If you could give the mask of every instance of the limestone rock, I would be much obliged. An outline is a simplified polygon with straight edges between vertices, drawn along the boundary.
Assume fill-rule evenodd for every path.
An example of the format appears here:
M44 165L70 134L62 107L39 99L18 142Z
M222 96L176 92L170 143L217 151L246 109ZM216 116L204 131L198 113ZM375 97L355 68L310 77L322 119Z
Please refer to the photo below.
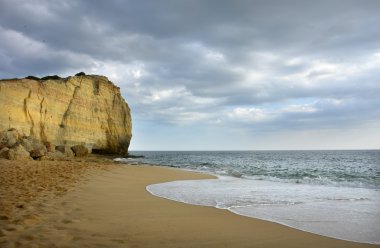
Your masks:
M77 157L87 156L89 152L87 148L83 145L75 145L77 146L72 146L71 149Z
M46 153L46 154L37 158L37 160L42 161L43 161L47 160L52 161L56 160L55 153L49 152Z
M55 145L48 141L44 142L44 144L47 150L47 152L50 152L54 153L55 151Z
M42 147L44 147L46 151L46 149L45 145L39 140L35 138L31 137L24 137L21 142L21 145L23 145L25 149L29 152L33 151L31 150L40 149Z
M68 156L65 156L62 152L58 151L53 152L55 153L49 152L47 156L51 158L53 159L51 160L62 160L66 158Z
M87 75L82 73L77 76L62 78L55 76L39 78L33 77L22 79L0 80L0 130L6 130L11 127L17 128L22 135L33 137L44 143L49 142L56 145L72 146L82 144L96 152L127 153L131 137L131 131L132 127L130 109L120 93L120 89L103 76ZM8 131L0 136L0 150L2 135L9 135L15 139L7 139L17 147L17 140L21 137L16 137L14 132Z
M30 156L29 151L28 153L22 145L19 145L11 149L9 149L8 155L8 159L13 160L32 160L32 158Z
M30 153L30 156L35 159L43 156L47 153L47 150L45 146L41 146L37 148L32 150Z
M59 145L55 147L55 150L61 152L63 154L67 148L67 147L63 145Z
M5 131L0 132L0 143L2 146L11 147L15 146L19 140L20 138L20 136L17 130L13 128L12 128Z
M63 154L64 156L69 157L74 157L75 154L74 153L69 146L60 145L55 147L56 153L57 151Z
M43 156L47 153L47 149L45 145L39 140L35 138L31 137L24 137L21 142L21 144L25 149L25 150L29 152L31 157L35 159Z
M59 151L54 151L56 152L48 152L43 156L39 157L38 160L43 161L43 160L58 161L67 160L71 158L66 157L64 154Z
M33 142L30 138L28 138L26 137L22 139L21 144L28 152L32 151L34 149Z

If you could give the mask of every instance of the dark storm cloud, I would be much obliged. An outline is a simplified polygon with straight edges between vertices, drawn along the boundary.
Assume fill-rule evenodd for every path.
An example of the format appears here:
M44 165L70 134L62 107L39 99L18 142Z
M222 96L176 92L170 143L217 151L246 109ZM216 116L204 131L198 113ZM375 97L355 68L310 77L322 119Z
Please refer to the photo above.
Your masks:
M354 118L344 118L357 114L359 121L373 120L378 112L380 89L379 75L380 59L380 15L380 1L374 0L352 1L270 1L237 1L203 0L179 1L175 0L157 1L44 1L10 1L2 0L0 4L0 77L20 77L28 75L62 74L67 75L79 71L107 75L122 87L138 118L169 123L224 123L228 125L264 125L278 127L283 126L336 125L342 119L354 125Z

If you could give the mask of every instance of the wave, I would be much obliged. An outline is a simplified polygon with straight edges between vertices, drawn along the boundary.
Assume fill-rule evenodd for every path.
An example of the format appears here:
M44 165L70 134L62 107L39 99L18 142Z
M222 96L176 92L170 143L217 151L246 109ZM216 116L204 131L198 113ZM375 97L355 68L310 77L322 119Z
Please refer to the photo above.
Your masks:
M278 152L272 151L264 152L244 151L238 152L140 152L137 154L146 156L138 159L120 158L114 160L124 163L133 164L151 164L204 172L219 176L228 176L236 178L277 182L285 182L298 184L319 185L324 185L341 187L380 189L380 158L378 151L371 152L365 151L301 151Z
M377 207L380 201L380 196L377 190L362 188L334 187L321 185L317 186L260 180L252 180L222 176L217 179L176 181L150 185L146 187L147 191L156 196L190 204L208 206L228 210L240 215L272 221L298 229L331 237L359 242L380 244L378 234L380 230Z

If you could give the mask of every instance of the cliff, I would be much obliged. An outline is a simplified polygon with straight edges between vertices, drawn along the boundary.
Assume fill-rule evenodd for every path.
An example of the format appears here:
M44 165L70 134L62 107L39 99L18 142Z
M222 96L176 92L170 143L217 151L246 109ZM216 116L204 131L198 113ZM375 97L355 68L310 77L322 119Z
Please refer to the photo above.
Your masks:
M41 78L30 77L21 79L0 80L0 130L15 128L24 135L33 137L45 143L49 142L57 146L71 146L80 144L85 146L94 152L101 152L127 154L130 142L132 126L130 108L121 95L120 90L104 76L88 75L81 73L75 76L64 78L60 78L56 76Z

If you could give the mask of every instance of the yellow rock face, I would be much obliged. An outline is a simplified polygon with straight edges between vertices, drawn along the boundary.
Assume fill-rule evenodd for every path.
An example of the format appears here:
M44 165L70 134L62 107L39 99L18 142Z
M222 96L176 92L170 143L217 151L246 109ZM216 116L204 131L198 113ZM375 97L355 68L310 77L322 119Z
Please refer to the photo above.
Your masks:
M75 76L62 79L46 80L16 79L0 81L0 130L15 128L27 136L32 136L43 141L48 141L56 145L65 145L69 146L82 144L91 149L99 151L117 153L127 153L132 134L131 133L132 126L130 108L121 95L119 89L104 76L85 75L83 76Z

